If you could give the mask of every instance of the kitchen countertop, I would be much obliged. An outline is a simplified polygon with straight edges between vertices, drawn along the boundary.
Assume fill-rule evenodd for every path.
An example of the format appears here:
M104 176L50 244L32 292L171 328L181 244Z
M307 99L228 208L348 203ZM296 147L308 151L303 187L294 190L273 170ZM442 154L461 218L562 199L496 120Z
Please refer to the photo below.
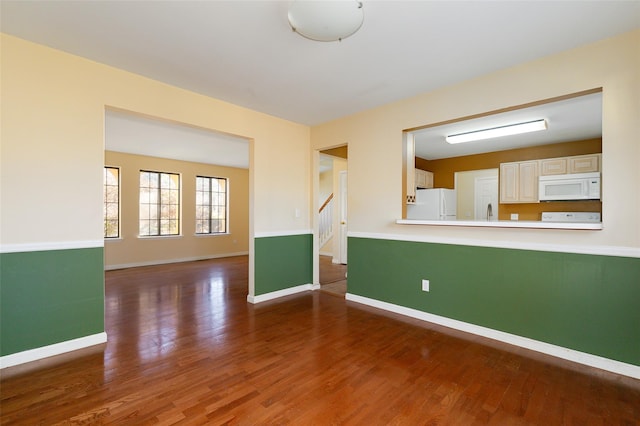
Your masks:
M430 220L408 219L398 219L395 223L403 225L426 225L449 226L483 227L504 228L522 228L545 229L566 229L589 230L603 230L602 222L578 222L553 222L531 221L476 221L456 220L452 221L448 220Z

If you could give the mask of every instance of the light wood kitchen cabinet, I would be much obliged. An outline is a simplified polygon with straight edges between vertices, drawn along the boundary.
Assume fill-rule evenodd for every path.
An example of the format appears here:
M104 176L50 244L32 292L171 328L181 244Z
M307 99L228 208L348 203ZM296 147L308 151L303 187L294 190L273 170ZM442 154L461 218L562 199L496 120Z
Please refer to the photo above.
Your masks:
M601 154L591 154L589 155L585 155L568 157L568 173L577 173L600 172L600 162Z
M500 166L500 203L513 203L518 202L518 184L519 172L518 163L502 163Z
M540 176L567 174L567 158L552 158L550 159L544 159L539 161L540 165Z
M596 172L600 171L600 162L601 154L589 154L587 155L583 155L566 157L543 159L539 160L540 168L539 166L540 176L581 173Z
M538 161L526 161L524 162L502 163L500 166L500 203L538 203Z
M432 172L427 171L419 169L415 169L415 184L416 188L434 188L434 177Z
M519 202L526 203L535 203L539 202L538 197L538 161L519 162Z

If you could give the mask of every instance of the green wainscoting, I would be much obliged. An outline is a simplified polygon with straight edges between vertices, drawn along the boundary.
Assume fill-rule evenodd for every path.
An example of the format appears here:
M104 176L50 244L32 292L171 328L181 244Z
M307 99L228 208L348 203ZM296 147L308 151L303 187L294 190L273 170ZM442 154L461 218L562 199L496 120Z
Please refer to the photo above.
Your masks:
M104 332L104 287L103 248L95 248L9 253L0 254L0 355L3 356Z
M312 283L313 275L313 234L303 234L301 235L275 236L255 238L255 296L301 285Z
M349 275L347 292L354 294L509 333L635 365L640 365L640 259L636 258L481 247L350 237L348 241ZM430 279L430 292L421 291L421 279Z

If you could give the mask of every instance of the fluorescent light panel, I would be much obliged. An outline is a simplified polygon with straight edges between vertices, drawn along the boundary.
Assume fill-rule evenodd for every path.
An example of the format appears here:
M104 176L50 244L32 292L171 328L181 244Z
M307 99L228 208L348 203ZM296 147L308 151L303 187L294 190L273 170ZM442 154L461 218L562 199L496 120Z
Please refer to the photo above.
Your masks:
M507 125L498 127L457 134L446 136L446 142L451 144L460 143L499 137L543 130L547 130L547 124L545 119Z

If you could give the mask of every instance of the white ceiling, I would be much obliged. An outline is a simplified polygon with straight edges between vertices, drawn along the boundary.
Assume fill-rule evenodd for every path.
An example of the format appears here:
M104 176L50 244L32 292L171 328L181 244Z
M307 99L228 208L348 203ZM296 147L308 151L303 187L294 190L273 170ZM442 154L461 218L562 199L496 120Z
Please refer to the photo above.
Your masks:
M540 145L597 138L602 136L602 92L570 99L473 119L427 128L413 132L416 156L430 160ZM544 118L547 122L547 130L459 144L449 144L444 140L447 135L463 133L536 120Z
M445 86L640 27L640 1L384 1L364 0L364 24L356 34L340 42L313 42L291 31L287 19L288 1L29 1L1 0L1 31L219 99L303 124L314 125Z
M121 152L165 158L242 168L249 168L249 141L238 137L208 130L139 116L119 111L107 110L105 117L105 149L112 151Z
M238 105L303 124L314 125L472 78L477 76L628 31L640 27L640 1L403 1L364 0L364 24L356 34L339 42L317 42L306 39L291 31L287 19L288 1L141 1L29 1L1 0L0 5L0 25L4 32ZM161 142L172 125L108 112L109 134L119 134L121 140L107 139L107 149L131 151L146 147L154 150L142 154L161 156L167 150L187 151L188 140L184 132L193 136L198 161L220 156L225 142L240 149L239 156L249 147L245 141L181 127L180 145ZM221 143L202 142L209 137ZM143 136L143 130L155 136ZM201 151L209 144L210 151Z

